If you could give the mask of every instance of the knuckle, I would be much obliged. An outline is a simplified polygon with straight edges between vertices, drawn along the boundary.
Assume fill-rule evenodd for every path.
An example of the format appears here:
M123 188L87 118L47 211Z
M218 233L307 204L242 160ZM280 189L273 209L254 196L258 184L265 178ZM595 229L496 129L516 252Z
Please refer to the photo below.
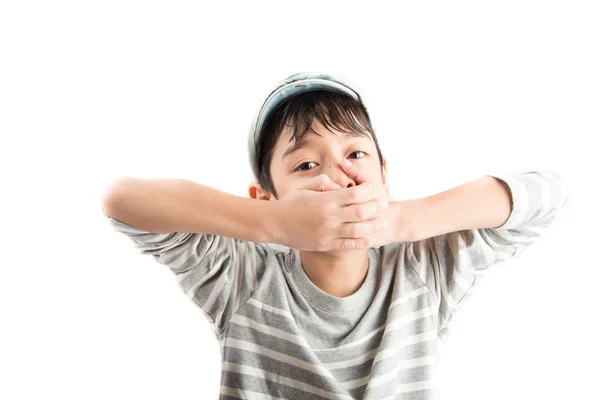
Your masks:
M357 206L356 209L355 214L357 219L361 220L366 218L367 214L367 210L365 206Z
M342 250L349 250L350 248L350 240L346 239L342 241L342 246L341 244Z
M350 236L355 238L359 236L361 231L361 224L359 223L355 223L350 226Z
M383 197L379 199L379 205L382 210L387 208L388 206L388 200L384 197Z
M370 224L369 229L369 233L374 233L380 230L381 219L377 218L378 219L374 219Z

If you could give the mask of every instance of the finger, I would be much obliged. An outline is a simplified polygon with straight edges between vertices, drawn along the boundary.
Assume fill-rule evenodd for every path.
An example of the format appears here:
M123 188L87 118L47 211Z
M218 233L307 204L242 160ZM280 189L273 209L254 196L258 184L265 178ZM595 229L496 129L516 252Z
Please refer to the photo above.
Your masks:
M339 191L340 206L344 207L348 205L359 203L363 201L370 200L372 199L373 185L369 182L364 182L364 183Z
M334 182L332 182L329 186L327 190L338 190L343 189L341 188L343 187L338 184Z
M332 240L332 245L334 246L334 250L350 250L367 249L370 247L371 241L369 238L360 238L356 239L346 238L337 238Z
M362 173L356 165L349 160L345 160L342 164L343 165L343 169L356 183L358 185L368 181L366 175Z
M334 191L338 190L342 188L340 185L334 183L330 183L326 184L323 184L316 190L324 192L325 191Z
M328 175L322 174L304 183L301 189L318 191L325 191L336 190L341 189L341 186L337 184L330 179Z
M372 235L385 229L388 223L383 217L378 217L373 219L366 221L347 223L341 225L339 231L339 237L346 238L363 238L369 235Z
M365 202L344 207L336 212L339 221L343 223L365 221L374 218L382 212L387 209L389 202L384 198L379 198Z

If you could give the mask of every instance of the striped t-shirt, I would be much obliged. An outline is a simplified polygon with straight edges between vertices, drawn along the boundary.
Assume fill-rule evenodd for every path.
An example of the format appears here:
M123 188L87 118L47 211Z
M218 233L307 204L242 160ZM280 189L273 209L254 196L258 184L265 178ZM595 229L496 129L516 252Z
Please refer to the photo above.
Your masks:
M131 238L138 253L152 255L160 263L171 269L184 292L197 304L213 327L221 350L220 399L438 399L439 395L434 374L441 347L445 341L454 313L465 302L489 267L518 257L553 221L569 198L562 178L550 171L542 170L524 173L508 172L491 175L506 182L511 191L512 209L508 220L500 228L463 230L412 242L399 242L368 250L369 266L366 279L358 291L348 297L340 298L327 294L314 285L303 269L298 250L245 241L211 234L189 233L156 234L145 231L109 217L115 229Z

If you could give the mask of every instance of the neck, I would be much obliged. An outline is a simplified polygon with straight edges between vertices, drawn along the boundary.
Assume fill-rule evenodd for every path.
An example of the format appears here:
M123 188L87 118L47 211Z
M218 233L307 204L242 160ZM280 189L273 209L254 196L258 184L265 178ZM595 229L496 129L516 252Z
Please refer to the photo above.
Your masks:
M306 274L315 285L324 292L333 296L343 298L351 295L357 291L362 285L367 275L369 267L368 249L340 251L321 252L299 251L301 261Z

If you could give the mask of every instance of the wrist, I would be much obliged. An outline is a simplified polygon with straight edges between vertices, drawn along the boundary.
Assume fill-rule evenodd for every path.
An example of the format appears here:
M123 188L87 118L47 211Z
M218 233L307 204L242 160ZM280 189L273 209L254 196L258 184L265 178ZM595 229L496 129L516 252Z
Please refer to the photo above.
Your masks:
M418 240L418 234L417 230L418 226L418 209L419 203L417 198L413 200L395 201L390 203L389 207L391 207L393 212L395 229L394 234L397 242L408 242Z
M256 200L258 204L257 205L256 216L257 222L256 226L259 227L258 232L262 243L272 243L279 244L279 238L281 214L278 205L278 201L262 200Z

